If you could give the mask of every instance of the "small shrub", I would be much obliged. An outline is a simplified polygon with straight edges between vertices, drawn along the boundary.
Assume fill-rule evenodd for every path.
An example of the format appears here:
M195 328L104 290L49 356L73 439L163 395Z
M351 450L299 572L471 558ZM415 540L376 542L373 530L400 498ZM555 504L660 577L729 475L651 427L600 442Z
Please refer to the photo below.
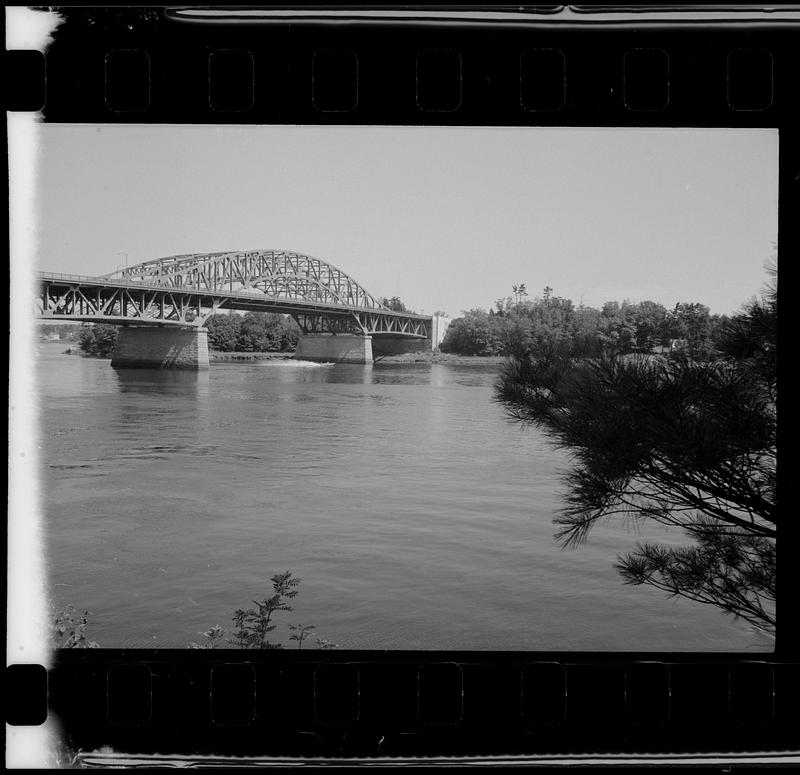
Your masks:
M226 630L217 624L201 634L205 640L200 643L190 643L190 649L213 649L225 644L244 649L278 649L283 648L282 644L269 640L269 634L276 630L276 624L273 617L277 613L294 611L290 602L298 595L301 579L295 578L291 572L287 571L271 578L273 595L261 601L252 601L256 608L238 609L234 612L233 621L236 628L231 637L226 637ZM298 649L302 649L312 630L316 629L314 625L288 624L290 632L289 641L297 641ZM318 637L314 639L318 649L335 649L337 645Z
M238 609L235 613L233 619L237 629L231 642L242 648L257 648L262 649L281 648L279 644L272 643L267 638L268 634L275 630L276 625L272 621L273 615L279 611L293 611L292 606L287 602L297 596L298 592L297 588L301 580L293 577L290 571L280 574L276 574L271 578L274 594L260 602L255 600L256 609Z
M290 640L294 640L298 642L298 649L302 649L302 645L311 630L316 629L314 625L295 625L289 624L289 629L294 632L290 636Z
M52 625L52 634L57 648L100 648L97 642L88 640L86 633L89 611L85 610L79 616L76 609L71 605L63 606L55 615Z

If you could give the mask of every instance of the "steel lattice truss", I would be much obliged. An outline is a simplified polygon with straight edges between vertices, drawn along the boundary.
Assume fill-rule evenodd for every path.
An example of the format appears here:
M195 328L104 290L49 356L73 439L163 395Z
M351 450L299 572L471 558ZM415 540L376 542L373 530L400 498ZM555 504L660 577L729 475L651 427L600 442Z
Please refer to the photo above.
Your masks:
M210 315L224 309L288 313L295 318L305 333L358 333L428 338L431 317L389 310L344 272L319 259L287 251L250 251L176 256L154 260L122 269L101 277L40 273L38 316L49 319L68 319L122 324L203 325Z

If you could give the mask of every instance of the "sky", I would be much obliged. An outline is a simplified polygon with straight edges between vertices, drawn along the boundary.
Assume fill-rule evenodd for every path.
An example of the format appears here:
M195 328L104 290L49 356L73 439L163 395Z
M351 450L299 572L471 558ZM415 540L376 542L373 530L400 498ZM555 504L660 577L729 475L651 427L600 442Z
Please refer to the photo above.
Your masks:
M97 276L139 262L175 254L282 248L324 259L345 271L375 296L398 296L409 308L429 314L441 309L453 317L470 308L492 308L496 299L512 295L512 285L525 283L531 299L549 285L555 294L595 308L610 300L657 301L670 308L680 301L698 301L727 315L760 291L767 278L763 265L774 255L777 240L778 136L774 129L637 129L52 125L38 125L35 201L38 269Z

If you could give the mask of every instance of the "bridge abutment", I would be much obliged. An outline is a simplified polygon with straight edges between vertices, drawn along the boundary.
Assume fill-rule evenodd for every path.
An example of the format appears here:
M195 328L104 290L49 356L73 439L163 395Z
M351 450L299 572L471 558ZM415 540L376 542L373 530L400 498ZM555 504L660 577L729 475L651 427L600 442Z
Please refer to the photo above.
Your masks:
M369 364L373 363L372 336L352 334L305 334L300 337L294 356L295 360L303 360L315 362Z
M206 329L196 328L158 327L146 326L125 326L120 329L115 347L112 355L111 366L117 368L136 368L204 370L209 369L208 340L208 333Z

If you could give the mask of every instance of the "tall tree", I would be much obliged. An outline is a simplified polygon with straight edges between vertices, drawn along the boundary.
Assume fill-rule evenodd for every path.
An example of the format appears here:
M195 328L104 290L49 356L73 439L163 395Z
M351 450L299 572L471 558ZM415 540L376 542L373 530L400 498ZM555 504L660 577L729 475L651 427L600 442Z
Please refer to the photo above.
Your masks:
M461 318L457 318L449 325L444 338L440 346L441 351L447 353L456 353L470 355L489 355L496 354L499 349L497 330L490 317L485 311L478 309L466 311ZM498 315L497 320L503 320Z
M674 338L686 340L689 352L695 355L706 353L710 348L711 332L710 309L701 303L689 303L681 302L676 305L670 316L670 328Z
M746 303L738 314L720 323L715 337L717 347L722 354L737 361L750 370L763 381L774 401L776 400L777 380L777 266L769 263L767 269L770 278L762 298L755 297Z
M635 339L637 348L643 351L651 350L654 346L666 344L668 339L667 322L667 309L661 304L647 300L634 305L631 311L631 317L635 326Z

